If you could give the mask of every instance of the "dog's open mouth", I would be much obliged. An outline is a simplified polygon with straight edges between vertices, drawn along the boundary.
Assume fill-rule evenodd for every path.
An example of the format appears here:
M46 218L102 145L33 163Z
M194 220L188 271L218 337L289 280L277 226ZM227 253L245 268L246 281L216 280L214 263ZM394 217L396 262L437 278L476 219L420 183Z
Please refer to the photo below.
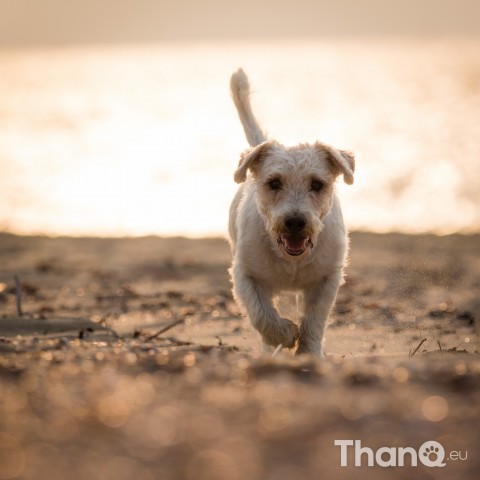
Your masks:
M287 234L282 234L278 239L278 243L282 244L287 254L293 256L298 256L304 253L308 246L312 245L310 238L297 235Z

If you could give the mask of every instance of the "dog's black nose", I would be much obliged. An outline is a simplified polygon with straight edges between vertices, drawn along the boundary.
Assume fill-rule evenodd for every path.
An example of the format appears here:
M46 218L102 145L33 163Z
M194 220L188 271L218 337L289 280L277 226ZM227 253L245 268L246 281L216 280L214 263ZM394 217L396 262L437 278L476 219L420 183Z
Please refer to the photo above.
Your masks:
M299 233L305 228L306 224L305 220L302 217L298 216L293 216L285 219L285 226L290 233Z

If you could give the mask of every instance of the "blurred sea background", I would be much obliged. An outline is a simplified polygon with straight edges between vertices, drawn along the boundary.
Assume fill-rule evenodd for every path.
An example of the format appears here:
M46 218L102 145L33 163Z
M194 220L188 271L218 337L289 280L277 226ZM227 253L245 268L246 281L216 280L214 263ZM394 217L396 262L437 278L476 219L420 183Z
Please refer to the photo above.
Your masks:
M212 236L225 234L229 202L237 189L232 176L240 155L248 147L229 93L230 73L243 66L253 85L252 104L259 121L272 137L288 145L319 140L355 152L357 161L356 183L351 187L338 182L346 223L351 230L451 233L480 231L480 37L473 35L389 35L278 37L273 34L267 38L238 38L222 34L218 40L203 36L154 41L148 37L133 42L129 36L117 42L63 42L49 38L45 41L4 41L0 49L0 230L26 234L118 236L154 234L163 235Z

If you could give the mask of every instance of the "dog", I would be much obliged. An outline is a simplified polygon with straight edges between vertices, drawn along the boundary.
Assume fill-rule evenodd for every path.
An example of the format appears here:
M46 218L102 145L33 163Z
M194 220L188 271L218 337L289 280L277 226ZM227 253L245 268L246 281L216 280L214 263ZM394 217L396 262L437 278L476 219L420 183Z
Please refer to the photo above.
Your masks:
M239 70L232 75L230 84L232 97L250 147L242 155L233 177L236 183L241 184L230 206L229 219L229 241L233 258L230 274L233 285L233 295L240 307L244 309L253 327L260 333L265 351L283 347L289 349L296 347L295 354L323 355L323 339L325 326L341 284L347 256L348 241L339 201L335 193L334 182L340 174L348 185L354 182L355 159L352 153L319 142L288 147L268 138L260 127L251 109L249 80L243 70ZM300 312L299 325L277 313L274 302L283 292L296 292Z

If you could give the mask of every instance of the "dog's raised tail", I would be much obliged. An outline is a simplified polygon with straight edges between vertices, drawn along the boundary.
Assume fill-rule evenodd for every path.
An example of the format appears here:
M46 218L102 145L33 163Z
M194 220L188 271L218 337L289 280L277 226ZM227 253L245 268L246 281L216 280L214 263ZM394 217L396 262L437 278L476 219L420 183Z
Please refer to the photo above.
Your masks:
M250 86L248 78L244 71L241 68L232 75L230 85L232 97L235 105L247 139L251 147L255 147L266 140L266 136L260 127L252 111L250 101Z

